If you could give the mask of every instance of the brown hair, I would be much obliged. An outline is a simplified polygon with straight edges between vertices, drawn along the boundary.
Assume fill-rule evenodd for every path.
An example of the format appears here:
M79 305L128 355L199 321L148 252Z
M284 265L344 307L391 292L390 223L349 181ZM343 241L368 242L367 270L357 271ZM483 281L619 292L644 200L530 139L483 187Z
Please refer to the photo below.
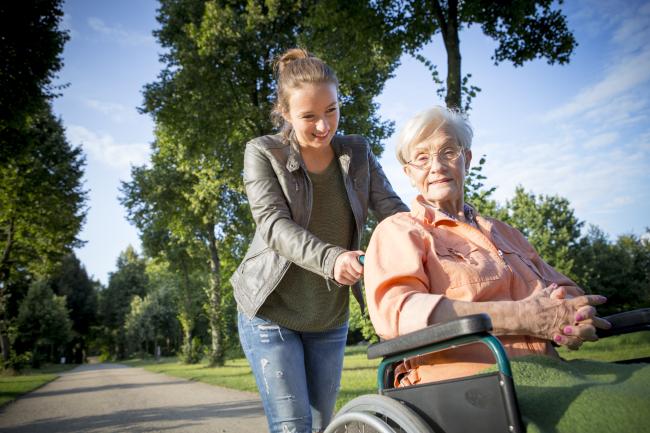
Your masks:
M289 111L289 102L290 92L305 83L332 83L338 88L338 80L333 70L324 62L320 59L310 54L307 50L300 48L292 48L285 52L274 61L274 68L276 75L277 86L276 93L276 100L271 114L272 120L276 127L280 128L283 135L287 139L292 129L291 124L285 121L282 114Z

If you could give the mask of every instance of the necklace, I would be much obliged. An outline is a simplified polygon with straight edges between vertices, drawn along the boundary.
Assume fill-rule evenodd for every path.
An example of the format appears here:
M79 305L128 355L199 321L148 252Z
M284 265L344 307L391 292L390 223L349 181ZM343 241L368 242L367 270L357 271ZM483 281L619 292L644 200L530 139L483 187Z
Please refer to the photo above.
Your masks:
M477 222L475 213L474 209L470 206L464 203L463 210L464 218L466 223L477 228L479 227ZM438 208L430 204L427 204L432 208L437 210L445 215L455 221L464 222L460 220L456 216L451 214L440 208Z

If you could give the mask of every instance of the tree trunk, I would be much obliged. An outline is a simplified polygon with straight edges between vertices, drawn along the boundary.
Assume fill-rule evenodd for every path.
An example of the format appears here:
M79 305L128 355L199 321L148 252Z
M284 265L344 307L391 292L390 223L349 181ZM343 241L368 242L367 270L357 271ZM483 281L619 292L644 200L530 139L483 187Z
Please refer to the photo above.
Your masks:
M0 348L2 352L2 359L5 364L9 361L10 355L10 344L8 336L8 328L7 323L9 319L7 314L8 300L9 296L8 291L8 287L10 271L10 266L9 262L10 254L13 244L15 222L14 218L11 218L7 232L7 238L0 262Z
M447 54L447 92L445 100L447 107L459 109L462 107L461 102L462 97L461 90L461 63L460 44L458 34L458 4L457 0L449 0L446 15L438 0L434 0L432 5L440 27L444 42Z
M185 259L181 259L181 268L183 273L184 285L184 290L182 303L185 305L179 315L179 319L182 327L183 340L181 344L181 351L184 352L186 363L193 363L193 350L192 333L194 329L195 320L192 314L193 309L192 306L193 301L190 296L190 282L188 267Z
M223 341L220 323L221 311L221 289L220 260L216 240L214 233L214 224L208 228L208 247L210 254L210 285L207 292L209 302L208 307L209 311L207 311L210 325L212 341L212 349L210 354L209 363L212 366L224 364L224 354Z

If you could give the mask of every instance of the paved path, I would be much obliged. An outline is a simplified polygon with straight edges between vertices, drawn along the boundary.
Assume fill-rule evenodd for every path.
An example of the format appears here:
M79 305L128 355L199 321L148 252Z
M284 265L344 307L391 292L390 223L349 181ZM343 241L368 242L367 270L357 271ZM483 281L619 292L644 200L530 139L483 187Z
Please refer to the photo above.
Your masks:
M86 433L113 432L159 432L262 433L268 431L260 400L256 394L232 390L149 372L139 368L132 368L117 364L92 364L82 366L63 374L60 378L31 393L24 396L0 409L0 432L15 433L45 433L82 432Z

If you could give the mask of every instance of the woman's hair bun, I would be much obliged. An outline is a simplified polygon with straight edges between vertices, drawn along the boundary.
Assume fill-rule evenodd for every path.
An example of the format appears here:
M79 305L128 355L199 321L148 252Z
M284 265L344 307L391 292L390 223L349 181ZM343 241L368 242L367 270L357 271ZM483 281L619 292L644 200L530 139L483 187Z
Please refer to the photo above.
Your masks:
M277 74L281 75L287 66L287 65L296 60L303 59L307 59L313 57L307 50L300 48L292 48L283 53L275 62L275 69Z

